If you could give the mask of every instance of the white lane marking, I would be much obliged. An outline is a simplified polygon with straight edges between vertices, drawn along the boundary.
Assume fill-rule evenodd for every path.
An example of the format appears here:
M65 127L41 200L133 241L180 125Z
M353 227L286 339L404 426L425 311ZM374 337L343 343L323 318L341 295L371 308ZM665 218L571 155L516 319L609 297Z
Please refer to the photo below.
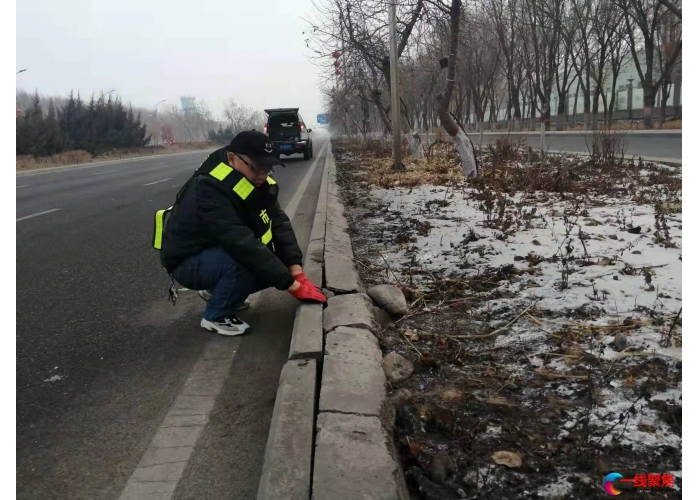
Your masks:
M293 222L295 213L302 198L314 173L319 161L327 147L330 141L326 141L326 142L313 163L302 180L292 198L285 208L284 211Z
M16 186L17 189L31 186L29 185L19 185L21 186Z
M202 356L194 366L171 407L157 430L137 467L132 474L120 496L120 500L149 499L153 498L170 499L194 450L196 444L206 425L217 398L226 381L229 370L241 341L240 337L233 338L218 336L207 343Z
M50 209L45 211L22 217L16 219L16 223L17 222L44 215L47 214L60 210L60 208L53 208L55 209Z
M166 164L164 163L157 163L152 166L161 166Z
M145 184L142 185L144 186L148 186L156 184L170 180L172 180L172 178L167 178L165 179L164 179L157 181Z
M108 171L92 174L91 175L91 176L95 176L104 175L110 173L116 172L118 170L111 170L113 171Z

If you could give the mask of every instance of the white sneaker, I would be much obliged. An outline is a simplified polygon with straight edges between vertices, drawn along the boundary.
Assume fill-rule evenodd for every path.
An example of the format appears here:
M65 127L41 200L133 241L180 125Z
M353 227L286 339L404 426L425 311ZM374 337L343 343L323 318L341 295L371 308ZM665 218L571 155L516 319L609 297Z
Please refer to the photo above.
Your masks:
M207 330L218 333L225 336L235 336L243 334L250 326L235 315L233 315L221 321L210 321L203 318L200 325Z
M201 290L197 292L199 293L198 294L203 300L208 301L211 297L211 293L207 290ZM247 298L237 309L237 311L241 311L245 310L249 308L251 304L249 300Z

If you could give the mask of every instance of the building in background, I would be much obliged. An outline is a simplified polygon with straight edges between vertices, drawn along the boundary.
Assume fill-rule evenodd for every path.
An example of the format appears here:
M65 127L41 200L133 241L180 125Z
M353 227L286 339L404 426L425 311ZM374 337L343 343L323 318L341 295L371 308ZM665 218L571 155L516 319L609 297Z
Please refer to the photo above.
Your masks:
M181 96L180 100L181 102L181 108L183 112L187 115L195 112L197 108L196 98L192 96Z

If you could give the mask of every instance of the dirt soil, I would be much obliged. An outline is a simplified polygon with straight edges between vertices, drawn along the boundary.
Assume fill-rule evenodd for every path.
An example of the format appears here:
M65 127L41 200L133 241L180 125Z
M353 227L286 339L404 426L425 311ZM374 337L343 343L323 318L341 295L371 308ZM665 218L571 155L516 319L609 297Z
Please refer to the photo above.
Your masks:
M465 498L606 498L601 481L612 470L628 478L643 474L672 474L675 487L636 491L639 498L681 498L682 320L680 312L681 220L681 173L668 168L619 161L609 147L591 160L558 157L542 160L517 144L499 143L479 157L484 176L467 184L462 181L457 159L450 146L433 145L424 160L406 160L408 172L393 173L385 145L361 146L336 140L333 147L358 270L366 286L389 282L401 287L409 305L408 315L384 323L378 335L383 352L397 351L413 363L414 375L390 389L396 412L394 437L412 498L438 500Z

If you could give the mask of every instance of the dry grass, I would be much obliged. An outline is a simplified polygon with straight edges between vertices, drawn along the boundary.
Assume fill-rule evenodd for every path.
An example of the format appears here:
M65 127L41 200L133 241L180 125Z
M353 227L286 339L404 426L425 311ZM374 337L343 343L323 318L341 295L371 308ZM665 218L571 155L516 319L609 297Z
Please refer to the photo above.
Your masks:
M590 157L551 155L540 156L539 152L527 147L523 139L518 137L502 137L478 154L481 176L468 182L479 191L489 190L506 194L520 193L557 193L563 196L594 195L629 196L639 203L677 203L682 189L682 180L675 169L662 168L650 163L641 163L624 157L624 146L617 134L602 131L595 134ZM394 170L390 147L383 141L342 140L337 144L349 155L354 166L349 174L354 180L382 188L411 187L424 184L449 185L464 181L458 156L452 144L438 140L429 145L425 145L426 159L411 159L409 150L403 152L405 171Z
M462 171L459 163L459 159L451 144L439 143L434 145L431 152L426 158L420 159L410 158L410 151L404 151L403 157L406 170L402 171L394 170L391 155L391 146L388 142L381 140L372 140L365 143L358 140L342 140L342 145L352 156L352 161L357 170L353 170L353 175L378 187L387 188L398 186L408 187L426 184L442 185L462 180Z
M24 171L47 168L92 163L96 162L109 161L157 155L164 155L182 152L199 150L212 149L219 147L217 144L202 142L196 143L186 143L156 147L132 148L112 151L103 155L94 157L89 153L85 151L71 151L53 155L49 157L35 158L31 156L16 156L16 171Z

